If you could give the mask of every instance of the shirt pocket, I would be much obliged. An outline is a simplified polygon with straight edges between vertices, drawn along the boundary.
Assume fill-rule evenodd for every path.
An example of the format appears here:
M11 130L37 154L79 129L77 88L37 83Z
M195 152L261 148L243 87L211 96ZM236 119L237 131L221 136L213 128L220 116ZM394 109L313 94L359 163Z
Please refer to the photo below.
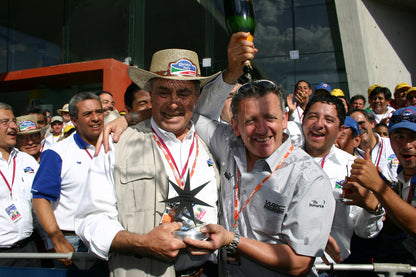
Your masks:
M258 236L264 237L265 235L278 238L280 233L282 232L282 227L288 207L289 203L289 198L286 196L267 188L261 188L252 199L248 205L250 208L247 212L250 219L252 228L254 233Z

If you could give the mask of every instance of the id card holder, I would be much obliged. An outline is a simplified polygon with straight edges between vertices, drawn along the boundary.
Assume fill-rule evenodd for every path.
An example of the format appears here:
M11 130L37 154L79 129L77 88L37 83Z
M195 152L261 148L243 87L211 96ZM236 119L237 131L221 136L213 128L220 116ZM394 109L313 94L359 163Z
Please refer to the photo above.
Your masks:
M17 208L14 203L10 203L10 201L8 205L5 209L6 212L9 217L13 223L15 223L22 219L22 215L20 213L17 209Z

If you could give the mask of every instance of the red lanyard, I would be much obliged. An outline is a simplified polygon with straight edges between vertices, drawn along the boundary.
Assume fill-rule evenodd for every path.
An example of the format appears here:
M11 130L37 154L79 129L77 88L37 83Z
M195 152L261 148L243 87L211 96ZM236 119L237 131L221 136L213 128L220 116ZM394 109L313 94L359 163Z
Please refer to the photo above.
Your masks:
M196 165L197 158L199 153L199 143L195 132L194 134L192 143L189 152L187 160L182 170L182 172L180 172L174 159L170 151L164 142L162 138L160 138L154 130L152 127L152 129L154 138L157 143L159 147L163 152L175 176L178 185L183 189L184 185L185 185L183 181L182 181L188 167L189 160L192 154L195 142L196 141L197 143L195 160L194 161L191 172L190 177L192 177L194 173Z
M234 227L237 227L237 223L239 216L239 215L245 208L249 203L251 199L257 191L259 191L262 186L283 163L292 151L294 149L294 145L292 144L289 150L273 171L265 178L259 183L250 195L244 206L238 211L239 204L239 200L238 196L239 192L239 177L240 173L238 169L237 173L235 193L235 199L234 204L235 202L234 213Z
M325 161L327 157L330 152L329 152L322 158L321 163L321 168L325 167L324 166Z
M296 110L298 114L299 120L301 120L303 115L303 112L302 115L299 113L299 106L297 102L296 106Z
M90 158L93 159L92 155L90 154L86 147L84 149Z
M13 159L13 173L11 186L4 175L0 169L0 173L7 186L8 187L10 192L10 196L12 196L12 188L14 183L15 177L16 164L15 157Z

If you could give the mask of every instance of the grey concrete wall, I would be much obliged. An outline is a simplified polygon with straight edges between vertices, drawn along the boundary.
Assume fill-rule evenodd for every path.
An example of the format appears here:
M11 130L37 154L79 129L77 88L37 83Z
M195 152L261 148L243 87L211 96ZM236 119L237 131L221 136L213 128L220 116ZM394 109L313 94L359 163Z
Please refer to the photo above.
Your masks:
M348 81L351 96L358 94L362 94L367 96L367 90L369 86L376 83L389 88L393 92L395 86L401 82L407 82L412 85L412 78L415 82L416 74L415 70L416 58L416 52L412 49L411 45L415 39L411 17L411 10L405 9L395 2L397 4L386 4L385 2L373 0L335 0L336 9L339 25Z

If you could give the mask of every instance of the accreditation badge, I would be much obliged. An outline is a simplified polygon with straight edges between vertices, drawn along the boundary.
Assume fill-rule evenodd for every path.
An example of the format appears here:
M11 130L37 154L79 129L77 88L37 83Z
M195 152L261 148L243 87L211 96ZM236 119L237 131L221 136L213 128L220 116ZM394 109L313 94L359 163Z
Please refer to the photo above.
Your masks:
M13 223L15 223L22 219L22 215L20 213L17 209L16 205L13 203L9 203L9 204L5 209L6 212Z

